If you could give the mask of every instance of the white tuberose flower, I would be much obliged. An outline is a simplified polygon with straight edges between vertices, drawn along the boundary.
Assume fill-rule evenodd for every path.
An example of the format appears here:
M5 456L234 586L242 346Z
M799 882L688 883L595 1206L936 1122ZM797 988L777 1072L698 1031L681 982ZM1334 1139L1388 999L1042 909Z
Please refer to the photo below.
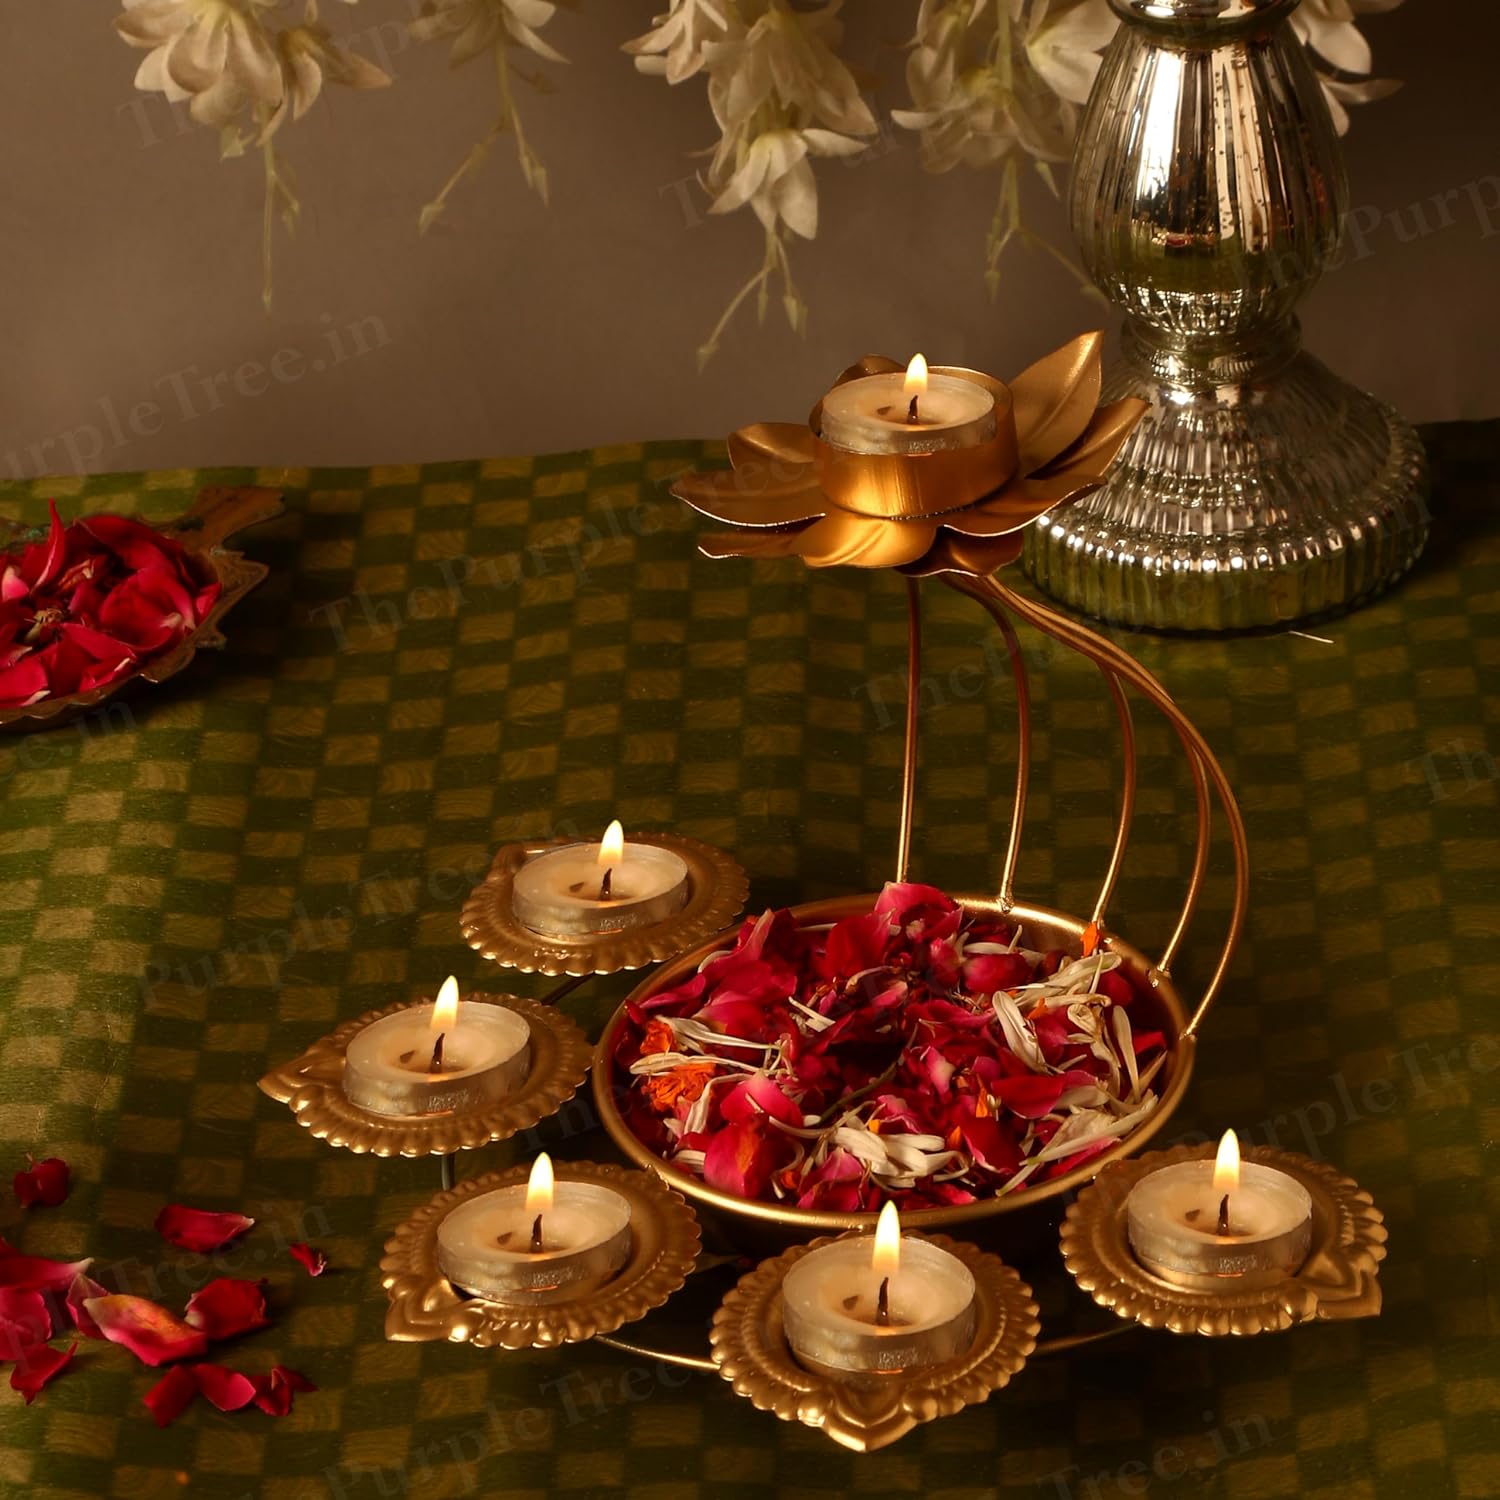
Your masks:
M449 35L455 37L450 50L450 65L457 66L501 43L515 43L548 60L558 62L566 60L537 34L552 18L557 8L553 0L425 0L420 16L410 24L411 34L421 42Z
M699 72L705 65L705 44L721 39L729 30L728 0L672 0L671 9L653 18L652 31L623 45L625 50L634 55L636 68L643 73L665 77L670 84L679 83Z
M896 123L920 132L925 163L932 171L946 171L960 163L981 166L999 162L1018 149L1042 163L1063 161L1070 153L1082 105L1097 73L1100 53L1118 24L1104 0L923 0L906 73L915 109L893 111Z
M1306 45L1339 136L1345 134L1350 123L1346 105L1371 102L1394 93L1399 87L1398 81L1369 77L1374 61L1368 41L1358 29L1357 18L1360 14L1385 12L1395 8L1403 0L1303 0L1291 16L1292 28Z
M223 127L248 107L274 108L281 103L284 90L282 69L266 24L280 0L124 0L126 10L114 22L121 36L131 45L149 50L135 77L136 86L145 91L160 91L173 100L191 99L191 115L202 123Z

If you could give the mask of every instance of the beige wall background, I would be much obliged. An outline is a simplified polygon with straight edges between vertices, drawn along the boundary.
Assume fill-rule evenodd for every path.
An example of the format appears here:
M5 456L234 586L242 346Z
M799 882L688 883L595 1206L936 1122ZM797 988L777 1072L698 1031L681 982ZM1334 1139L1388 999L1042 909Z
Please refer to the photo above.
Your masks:
M998 183L993 173L924 174L911 141L894 130L868 160L821 171L822 235L797 253L798 281L812 308L807 337L740 318L701 377L694 352L731 293L759 264L759 229L748 216L705 217L690 153L715 139L700 80L675 88L637 75L617 46L646 27L654 0L582 0L547 31L571 64L551 70L557 91L522 100L529 133L551 171L552 207L525 191L505 141L438 228L419 239L416 214L492 117L492 74L481 61L451 73L443 46L411 45L400 26L413 0L324 7L397 77L394 89L363 95L335 89L284 140L306 208L296 239L277 238L277 303L268 319L259 301L260 178L255 157L220 164L216 138L131 87L138 57L112 33L113 0L2 0L0 27L9 64L0 102L0 301L7 338L0 374L0 477L209 464L362 464L545 451L648 437L716 435L751 417L796 416L851 357L874 348L1012 371L1099 317L1065 272L1040 253L1014 252L993 302L982 284L983 240ZM1380 70L1406 79L1400 95L1358 111L1346 144L1354 207L1344 259L1303 304L1306 341L1321 356L1419 421L1500 414L1495 348L1500 297L1500 92L1493 75L1500 11L1491 0L1410 0L1365 22ZM875 79L879 110L903 103L901 52L916 0L848 0L849 42ZM1027 204L1032 225L1069 246L1063 215L1038 183ZM267 368L281 350L283 380L224 381L249 362Z

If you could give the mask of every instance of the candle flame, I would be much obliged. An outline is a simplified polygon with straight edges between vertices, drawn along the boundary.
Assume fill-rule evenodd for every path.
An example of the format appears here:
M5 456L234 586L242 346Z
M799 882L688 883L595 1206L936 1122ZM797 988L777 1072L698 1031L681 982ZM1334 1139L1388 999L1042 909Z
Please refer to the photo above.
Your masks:
M444 1032L454 1027L456 1023L459 1000L459 986L455 976L450 976L440 988L434 1006L429 1030L435 1034Z
M1231 1128L1224 1133L1220 1142L1215 1161L1213 1184L1215 1192L1229 1192L1238 1188L1240 1180L1240 1152L1235 1132Z
M601 841L597 863L601 869L618 864L623 856L625 842L622 825L619 820L614 820L608 827Z
M901 1232L898 1212L893 1201L887 1201L880 1213L874 1238L872 1268L877 1275L892 1276L899 1270L901 1255Z
M552 1209L554 1196L554 1173L549 1155L543 1152L536 1158L529 1177L525 1202L525 1209L528 1214L544 1214Z
M927 392L929 375L928 363L923 355L919 353L914 355L907 368L903 390L904 395L908 398L919 397Z

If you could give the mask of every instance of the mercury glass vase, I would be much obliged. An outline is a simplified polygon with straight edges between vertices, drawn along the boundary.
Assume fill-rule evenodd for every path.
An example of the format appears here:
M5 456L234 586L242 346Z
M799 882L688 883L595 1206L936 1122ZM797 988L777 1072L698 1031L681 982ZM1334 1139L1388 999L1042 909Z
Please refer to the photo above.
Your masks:
M1109 0L1123 22L1109 48L1081 123L1070 189L1070 212L1087 272L1125 317L1122 361L1106 376L1108 396L1140 395L1151 404L1103 489L1038 521L1028 536L1026 565L1043 590L1088 614L1131 626L1204 631L1265 627L1340 610L1370 596L1407 571L1422 549L1428 526L1425 455L1413 430L1391 408L1347 383L1302 349L1294 308L1337 251L1347 192L1334 128L1317 79L1289 20L1297 0Z

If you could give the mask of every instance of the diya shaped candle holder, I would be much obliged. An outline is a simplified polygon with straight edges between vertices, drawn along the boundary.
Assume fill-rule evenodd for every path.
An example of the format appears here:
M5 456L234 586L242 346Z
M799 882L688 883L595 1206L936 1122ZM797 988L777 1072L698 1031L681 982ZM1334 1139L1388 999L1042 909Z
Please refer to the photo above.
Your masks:
M380 1270L389 1302L385 1330L390 1340L470 1342L479 1347L541 1348L606 1336L663 1304L684 1282L697 1260L701 1240L696 1216L683 1198L651 1175L605 1164L569 1161L556 1167L556 1188L574 1187L592 1198L580 1211L601 1213L599 1246L610 1248L592 1259L584 1274L558 1277L544 1265L535 1276L516 1275L504 1286L489 1281L496 1260L477 1249L486 1231L484 1199L526 1188L531 1169L523 1165L471 1179L433 1198L404 1222L387 1243ZM464 1244L444 1243L444 1228L458 1223ZM483 1290L458 1286L450 1275L485 1284ZM622 1248L616 1219L622 1210L627 1227Z
M599 897L600 869L609 868L590 853L578 854L575 864L566 864L573 851L589 851L598 847L566 839L508 844L498 849L487 877L472 891L463 908L460 926L466 942L484 957L507 968L556 976L606 975L670 959L724 928L744 908L749 879L740 864L722 850L678 834L650 832L629 834L624 841L625 863L638 852L661 869L664 890L639 901L618 884ZM556 867L552 902L539 881L527 878L548 872L548 865ZM590 884L565 905L557 901L557 892Z
M1280 1330L1311 1320L1337 1320L1375 1316L1382 1306L1377 1271L1386 1253L1387 1234L1381 1213L1367 1192L1330 1165L1290 1152L1260 1146L1246 1151L1245 1161L1281 1178L1307 1197L1307 1235L1279 1266L1257 1257L1217 1274L1162 1262L1141 1247L1139 1225L1132 1226L1130 1201L1144 1180L1189 1164L1209 1164L1215 1149L1208 1144L1152 1153L1106 1167L1069 1207L1061 1232L1062 1261L1081 1289L1119 1317L1149 1328L1213 1336L1253 1334ZM1270 1260L1287 1250L1285 1243L1270 1252Z
M720 1375L759 1409L819 1430L841 1445L863 1453L885 1447L919 1425L985 1400L1017 1374L1035 1349L1040 1325L1031 1290L1011 1267L971 1244L941 1236L905 1236L903 1254L935 1253L961 1267L973 1283L972 1318L966 1337L941 1347L945 1357L911 1360L912 1341L893 1330L908 1359L861 1370L839 1368L840 1342L832 1337L820 1351L822 1359L798 1353L788 1332L788 1285L807 1258L847 1244L864 1251L873 1237L858 1233L793 1247L746 1274L724 1300L714 1318L710 1334L711 1358Z
M403 1003L372 1011L343 1024L288 1063L261 1078L260 1090L291 1109L299 1124L330 1145L377 1156L449 1155L507 1139L555 1113L580 1087L588 1071L590 1047L578 1025L554 1007L521 997L477 992L463 1000L453 1037L463 1038L465 1020L474 1027L485 1025L484 1011L494 1009L498 1034L511 1038L517 1020L528 1030L523 1069L513 1052L482 1078L415 1072L404 1082L389 1069L361 1058L362 1044L378 1039L379 1031L410 1017L421 1018L420 1034L434 1002Z

